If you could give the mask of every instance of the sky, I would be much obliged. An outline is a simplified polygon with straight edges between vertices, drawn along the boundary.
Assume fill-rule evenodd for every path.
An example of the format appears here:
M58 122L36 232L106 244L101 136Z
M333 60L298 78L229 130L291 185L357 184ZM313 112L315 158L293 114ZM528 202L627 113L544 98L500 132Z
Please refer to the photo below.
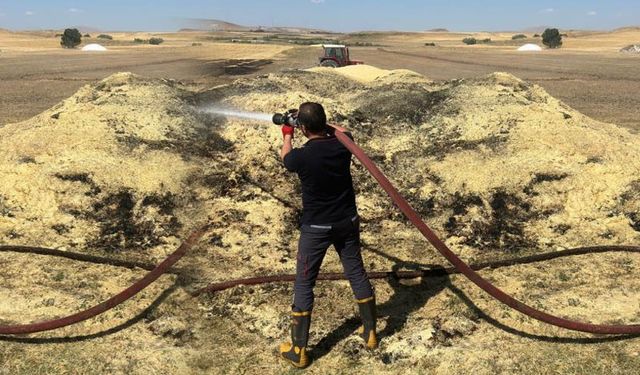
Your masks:
M0 27L15 30L38 29L59 29L72 26L87 26L106 31L173 31L188 26L187 20L194 18L218 19L248 26L285 26L308 27L336 31L386 30L418 31L436 28L446 28L453 31L516 31L532 27L551 26L567 29L609 29L640 24L640 0L588 0L548 1L490 0L486 1L468 0L360 0L277 0L271 1L249 0L183 0L129 1L115 0L89 1L0 0Z

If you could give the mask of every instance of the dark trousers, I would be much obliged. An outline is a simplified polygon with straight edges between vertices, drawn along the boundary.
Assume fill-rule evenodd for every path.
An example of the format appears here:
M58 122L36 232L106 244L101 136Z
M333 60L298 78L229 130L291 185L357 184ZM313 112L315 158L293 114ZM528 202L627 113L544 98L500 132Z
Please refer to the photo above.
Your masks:
M364 268L360 247L360 241L359 218L356 216L337 223L318 225L302 225L297 256L297 270L294 291L293 311L312 311L314 300L313 290L323 259L330 244L334 246L340 258L345 274L349 281L356 300L365 299L373 296L373 290Z

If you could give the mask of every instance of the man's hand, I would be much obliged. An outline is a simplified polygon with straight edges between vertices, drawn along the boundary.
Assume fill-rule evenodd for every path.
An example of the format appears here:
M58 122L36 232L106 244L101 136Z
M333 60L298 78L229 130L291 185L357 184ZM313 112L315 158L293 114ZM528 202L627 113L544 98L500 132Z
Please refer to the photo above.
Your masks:
M288 135L290 135L293 140L295 128L286 124L281 127L282 135L283 133L283 138L287 136Z
M280 154L282 160L284 160L285 156L290 153L293 148L292 141L294 137L295 129L294 127L286 124L281 127L281 129L283 136L283 145ZM288 113L295 118L297 118L297 114L298 110L297 109L293 109L288 111Z

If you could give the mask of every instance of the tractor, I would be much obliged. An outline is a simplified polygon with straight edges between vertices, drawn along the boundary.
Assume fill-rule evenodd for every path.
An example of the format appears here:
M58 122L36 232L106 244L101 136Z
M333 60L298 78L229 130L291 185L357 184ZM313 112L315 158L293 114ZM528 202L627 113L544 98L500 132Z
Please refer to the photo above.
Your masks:
M320 66L337 68L350 65L354 65L363 64L363 61L350 60L349 53L349 49L344 45L327 45L322 46L324 50L324 55L319 58L319 62Z

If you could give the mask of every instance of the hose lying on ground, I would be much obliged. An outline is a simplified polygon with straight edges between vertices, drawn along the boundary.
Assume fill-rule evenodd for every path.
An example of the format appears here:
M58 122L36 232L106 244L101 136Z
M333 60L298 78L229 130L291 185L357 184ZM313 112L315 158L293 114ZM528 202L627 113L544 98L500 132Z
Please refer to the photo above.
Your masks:
M471 264L470 268L477 271L484 269L495 269L517 265L528 264L566 257L613 252L640 253L640 246L597 246L593 247L583 247L496 261ZM0 246L0 252L16 252L59 257L97 264L104 264L131 269L136 267L147 270L152 270L157 267L145 263L124 261L53 249L22 246L6 246ZM274 275L233 280L210 284L192 293L194 297L209 293L221 291L242 285L259 285L280 282L291 282L295 280L295 274L288 274L284 275ZM369 272L367 276L371 279L385 279L389 278L404 279L438 277L462 273L454 267L438 267L411 271L395 271ZM10 334L9 329L14 330L13 334L22 333L34 333L62 327L51 323L56 321L50 321L48 326L40 327L36 330L26 328L35 325L15 326L0 326L0 334ZM324 281L347 280L343 273L323 273L318 275L317 280ZM87 314L85 320L108 310ZM163 273L179 274L180 272L169 269ZM17 327L23 327L20 332L16 332ZM185 252L194 244L191 243ZM125 298L119 302L124 302Z
M41 322L22 325L0 326L0 334L23 334L39 332L51 330L78 323L96 316L109 310L135 295L159 278L163 274L174 264L183 257L186 253L204 234L208 227L206 226L195 231L168 257L140 280L118 294L101 303L83 311L61 318Z
M5 245L0 247L0 252L13 252L27 254L32 254L59 257L78 261L122 267L130 269L139 268L150 271L154 269L157 265L136 261L132 261L108 258L87 254L61 250L48 248L25 246L15 246ZM169 270L165 273L176 273L178 272Z
M475 271L486 269L495 269L517 265L528 264L556 259L565 257L591 254L615 252L640 253L640 246L597 246L593 247L582 247L510 259L474 264L468 266ZM286 275L277 275L231 280L210 284L194 292L193 296L221 291L242 285L258 285L279 282L290 282L295 281L296 274L288 274ZM462 272L453 267L437 267L411 271L399 271L367 272L369 279L385 279L389 278L402 279L410 279L422 277L440 277L453 274L459 274ZM347 280L346 276L342 273L322 273L318 275L317 280L324 281Z

